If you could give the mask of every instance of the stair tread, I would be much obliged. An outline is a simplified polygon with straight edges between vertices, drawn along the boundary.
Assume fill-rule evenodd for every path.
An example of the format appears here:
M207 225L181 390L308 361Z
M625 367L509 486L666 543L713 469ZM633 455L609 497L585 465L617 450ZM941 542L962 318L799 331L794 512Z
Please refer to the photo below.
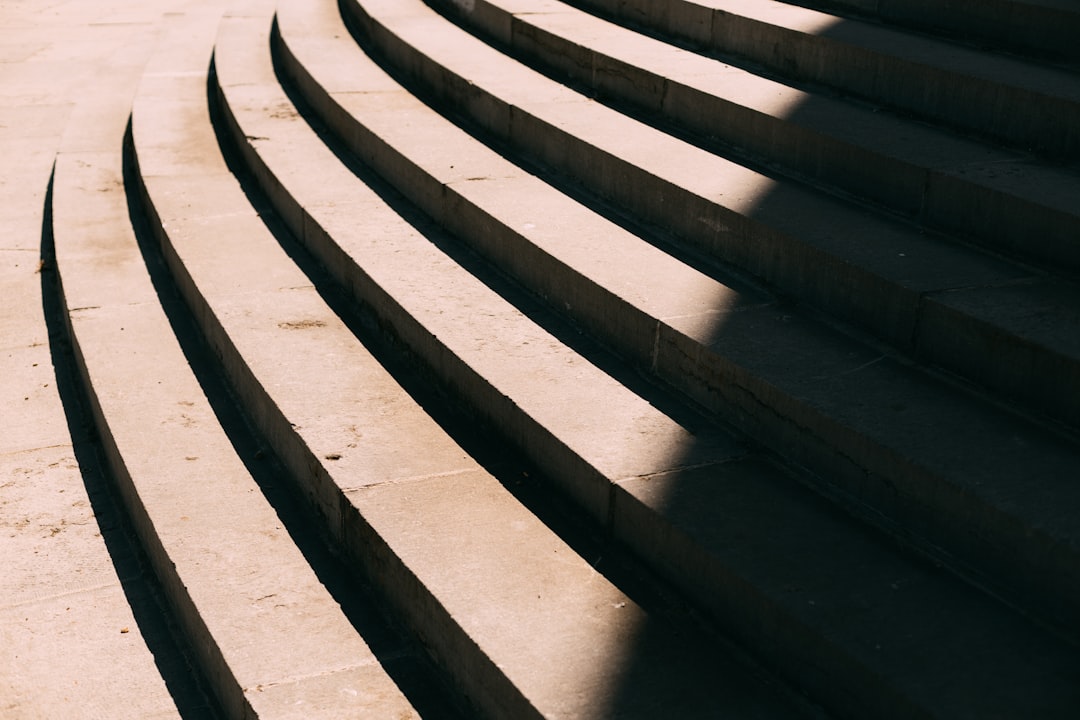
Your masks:
M954 73L997 83L1014 85L1036 93L1065 98L1073 102L1080 101L1080 84L1071 73L1053 68L1036 66L1019 60L992 54L933 39L916 36L868 23L843 19L830 14L774 0L749 1L743 0L704 0L700 3L707 7L801 33L827 38L831 41L853 45L914 64L931 65L940 71Z
M1036 503L1025 509L994 496L1034 473L1064 501L1074 495L1069 478L1079 461L1073 448L941 385L875 350L808 320L758 291L727 286L696 271L583 208L534 177L514 168L452 125L398 91L391 93L381 71L333 25L324 30L282 23L285 43L300 57L317 44L324 59L335 46L340 54L321 66L309 84L338 88L325 102L340 103L335 111L324 107L325 119L399 189L464 237L475 234L478 248L558 305L582 319L609 344L627 353L706 405L746 424L751 417L786 452L812 459L827 446L843 457L832 459L848 472L870 472L873 476L909 478L901 490L904 517L940 492L983 498L988 528L1000 522L988 519L1002 512L1027 529L1047 523L1046 508ZM953 508L932 520L915 522L924 532L953 534ZM867 503L892 499L857 476L851 482ZM1047 533L1063 541L1059 548L1075 547L1068 521L1059 515L1060 525ZM940 446L941 427L952 428L955 446L947 453ZM1029 564L1046 561L1045 547L1029 546ZM395 152L380 155L368 149L388 143ZM1025 545L1034 538L1025 531L1014 539ZM252 117L253 129L275 122ZM365 93L367 78L381 93ZM689 288L687 294L671 296L671 288ZM308 174L323 179L332 168ZM282 175L300 177L298 167ZM418 173L428 173L427 187ZM470 175L488 179L461 180Z
M1052 262L1076 257L1075 243L1053 244L1045 241L1031 248L1031 235L1072 235L1080 223L1074 199L1080 191L1080 177L1011 150L997 148L872 108L796 88L664 43L552 0L545 3L542 12L508 0L481 0L478 10L464 14L453 4L445 8L534 60L560 69L596 91L636 104L650 112L661 112L693 131L738 146L772 164L910 214L931 225L963 230L965 237ZM1022 214L1023 222L980 222L991 204L996 217ZM967 193L947 192L957 181L963 183ZM932 178L944 173L952 184L932 183Z
M580 0L589 8L657 29L666 34L727 55L743 57L778 74L828 86L955 127L1022 148L1032 148L1049 157L1075 159L1078 147L1077 114L1080 85L1075 73L902 32L872 24L837 17L803 7L775 2L751 3L738 0L674 1L658 6L634 0L616 4L607 0ZM1039 108L1038 112L1014 113L1010 107Z
M419 3L382 0L347 7L370 18L378 46L436 85L427 87L448 99L477 107L472 117L497 135L565 172L648 221L668 227L688 241L845 320L855 322L905 350L919 333L919 294L953 288L997 285L1031 276L1031 271L958 245L944 243L917 230L725 160L601 106L532 71L450 24ZM990 374L979 355L936 357L930 344L923 346L931 362L951 361L950 369L981 382L998 381L996 389L1023 400L1027 379L1022 373ZM1038 409L1073 423L1078 412L1070 396L1058 395ZM1070 369L1056 381L1066 382Z
M203 0L167 11L122 0L96 19L58 6L65 30L100 39L58 44L55 21L18 25L12 67L32 56L36 75L13 73L14 127L41 124L7 141L9 160L38 167L0 180L19 184L53 165L43 216L17 210L5 279L33 323L8 313L8 399L25 409L61 399L64 412L8 427L16 582L0 612L11 624L10 712L293 718L349 715L531 717L1073 717L1080 706L1080 489L1079 178L1080 128L1080 7L1072 0L569 0L435 0ZM34 541L20 526L46 522L57 490L74 503L49 538ZM70 76L84 49L125 46ZM284 506L286 486L308 499L317 519ZM42 279L21 269L40 244ZM56 688L36 691L54 653ZM381 608L367 604L361 584L377 586ZM36 85L69 72L61 93ZM70 433L75 446L43 446ZM7 194L39 204L42 192Z
M553 396L552 403L561 406L579 425L581 416L593 414L589 407L599 404L607 409L615 405L612 400L590 394L602 385L594 379L585 382L591 393L572 407L558 388L571 385L567 393L582 393L580 377L576 369L570 369L562 381L548 385L544 380L551 377L555 367L565 366L556 353L555 361L542 364L539 370L529 356L537 357L536 347L542 343L530 340L526 351L521 332L507 329L503 322L494 322L486 318L506 316L493 310L498 298L492 298L485 304L478 299L462 302L459 282L448 283L446 276L462 272L439 261L441 271L403 282L402 262L412 266L414 275L420 275L421 257L434 251L413 243L403 245L404 238L414 232L401 221L403 228L392 251L374 249L372 241L357 242L355 230L374 214L370 207L332 205L319 197L324 187L334 188L335 193L350 183L355 186L354 194L359 195L362 186L319 141L311 130L289 113L262 114L258 108L283 107L284 95L272 80L264 76L263 85L258 84L249 76L231 76L223 70L220 75L226 100L244 136L266 138L252 142L252 153L260 158L258 173L272 175L264 181L268 184L284 183L284 193L310 217L303 220L304 225L318 224L324 233L337 240L341 251L355 263L362 257L364 275L382 288L408 285L396 294L408 312L423 319L419 324L438 338L443 351L467 359L470 354L473 370L490 378L507 376L491 358L514 358L514 371L525 375L527 382L518 382L516 389L506 382L498 385L498 393L507 395L523 412L541 413L534 411L537 401L546 402ZM812 547L821 547L809 538L820 536L812 529L800 534L807 524L817 529L818 516L800 509L806 505L792 505L787 504L800 519L798 540L772 538L781 548L771 548L774 558L793 548L787 542L810 542ZM563 442L585 456L592 467L604 469L605 461L587 448L581 449L586 443L574 440L582 433L595 435L592 425L579 430L564 423L564 431L553 430ZM426 309L437 305L435 297L444 298L442 307L466 307L470 316L479 313L485 317L484 325L474 325L457 316L441 318L443 311ZM327 58L325 44L319 58L325 68L338 68L340 73L359 78L367 75L358 73L355 65ZM300 12L294 5L282 5L279 26L284 37L290 39L293 31L293 13ZM465 149L460 143L443 136L435 136L433 145L457 147L457 162L462 162ZM706 465L693 472L713 478L732 463L721 462ZM620 487L654 475L644 467L636 469ZM378 102L365 94L359 86L340 90L367 103ZM1070 651L1062 648L1043 657L1055 656L1056 660L1071 664ZM416 120L415 115L405 107L399 127ZM319 170L306 173L299 172L300 157L309 168L317 163ZM345 262L340 256L327 254L324 259L335 258L329 263L338 268ZM730 543L718 543L709 549L718 554L731 547ZM1072 693L1071 686L1054 702L1059 705ZM545 428L558 428L557 419L543 422ZM462 340L460 327L463 323L472 325ZM392 105L402 111L401 96L395 96ZM431 136L432 129L428 123L420 123L424 133ZM844 536L847 543L858 542L853 533ZM762 504L768 506L781 496L770 496L771 500ZM455 165L455 173L470 171ZM1047 673L1038 670L1034 675L1045 678ZM384 81L376 79L375 84L385 89ZM506 425L505 415L499 415L497 420ZM874 545L862 540L859 548ZM698 462L684 462L685 466L695 466ZM484 352L475 353L475 346L480 346ZM479 286L475 292L482 295L484 291ZM454 298L454 302L446 303L447 297ZM983 628L979 633L983 637L986 633ZM475 337L485 337L479 343Z
M791 480L752 457L726 464L721 472L696 468L624 482L615 505L631 505L615 515L617 525L652 522L669 532L656 532L640 551L693 577L698 595L715 595L714 603L736 605L743 595L756 594L757 608L778 606L791 617L782 630L794 638L783 650L817 671L809 671L810 682L833 683L837 678L813 678L814 672L827 673L818 657L838 648L877 674L862 678L876 694L947 717L984 717L988 714L1069 713L1079 699L1073 687L1076 669L1073 649L1034 638L1022 620L1003 617L1001 608L985 603L974 590L946 582L938 572L909 562L866 540L830 507L791 484ZM777 641L764 628L737 629L753 647L768 647ZM776 611L758 609L757 620L768 629ZM1050 695L1024 690L1045 686Z
M210 148L213 132L208 121L188 122L207 113L205 88L193 83L175 97L173 111L155 124L136 122L135 142L147 192L187 278L181 283L234 376L244 378L238 391L297 477L311 477L314 498L353 559L366 565L415 626L469 695L490 713L506 716L578 716L594 712L611 685L614 701L628 703L627 716L647 715L657 702L685 709L688 716L703 716L745 704L750 716L777 717L792 712L783 700L775 700L716 653L672 638L550 531L446 435L406 394L329 308L263 224L217 153L200 159L178 152L180 148ZM270 17L229 17L222 26L215 58L219 73L226 74L232 38L254 24L265 52ZM647 682L619 684L620 652L628 653L649 677ZM545 635L508 633L530 627L537 617L544 619ZM373 218L371 248L388 248ZM710 685L716 677L736 677L719 693ZM538 576L547 581L540 599L529 593ZM637 634L658 634L654 643L636 643ZM372 212L374 204L358 197L353 203Z
M271 717L282 707L259 696L262 686L308 687L307 678L375 663L374 658L295 546L267 501L233 449L182 353L148 275L128 216L119 146L127 110L113 122L83 126L73 149L58 153L54 202L57 254L73 333L111 461L145 545L187 635L227 712L240 714L245 706L261 708ZM212 42L216 7L203 5L171 18L158 47L167 53L179 46L197 51L200 41ZM411 716L411 708L378 665L364 674L386 696L381 708ZM321 713L329 715L357 709L355 700L339 692L341 683L317 693ZM161 56L154 55L148 71L160 68ZM282 651L281 636L290 637L289 652Z

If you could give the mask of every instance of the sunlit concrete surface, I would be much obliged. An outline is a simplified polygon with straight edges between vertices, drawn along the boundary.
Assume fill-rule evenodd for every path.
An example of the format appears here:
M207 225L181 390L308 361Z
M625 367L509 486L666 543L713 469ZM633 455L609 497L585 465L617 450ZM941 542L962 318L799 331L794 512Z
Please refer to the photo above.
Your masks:
M1080 86L1066 48L1035 60L872 23L767 0L467 0L233 0L0 3L0 720L65 717L342 717L342 707L395 717L591 718L1074 717L1080 705L1080 485L1080 340L1077 138Z
M71 717L179 717L178 703L189 711L203 703L179 688L175 698L166 683L174 657L150 651L169 635L158 619L158 600L148 595L140 579L148 571L136 561L99 476L81 472L77 451L85 454L90 427L70 427L57 389L60 382L54 370L43 285L42 251L46 197L53 162L65 134L80 131L69 124L74 105L81 101L102 66L119 50L144 45L166 7L166 2L72 2L0 2L0 355L0 613L0 716L14 720Z

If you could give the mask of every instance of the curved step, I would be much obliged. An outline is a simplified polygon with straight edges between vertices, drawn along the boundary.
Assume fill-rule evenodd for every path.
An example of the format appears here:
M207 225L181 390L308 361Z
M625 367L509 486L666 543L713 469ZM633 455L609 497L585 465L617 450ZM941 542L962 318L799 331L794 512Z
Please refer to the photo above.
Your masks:
M490 236L486 249L543 295L548 295L603 338L712 410L719 413L778 451L820 472L827 486L838 487L915 536L927 538L994 576L1003 572L1011 586L1045 588L1024 595L1062 621L1074 625L1077 603L1073 534L1064 515L1055 522L1038 497L1075 498L1076 448L941 384L870 347L856 343L791 311L750 299L745 310L735 290L645 252L625 250L627 235L592 218L591 242L580 250L558 239L569 223L542 232L528 229L542 216L577 217L563 200L535 214L513 208L524 198L544 197L535 182L461 181L470 177L508 178L512 166L481 158L469 169L458 156L469 140L459 135L437 144L455 150L453 160L432 154L433 121L411 119L412 130L392 113L373 110L355 85L324 62L326 87L342 90L331 96L299 66L285 61L327 120L352 147L437 218L465 236L474 216ZM470 203L483 203L484 188L505 186L483 212L469 210ZM694 294L676 298L663 285L674 276ZM617 276L613 269L632 251L636 267ZM1044 490L1016 503L1011 498L1037 482ZM529 246L531 242L573 269L567 272ZM1061 551L1057 569L1031 573ZM611 282L610 289L592 287L583 279L592 276ZM375 135L349 116L362 110ZM941 429L949 433L952 450L942 450ZM386 154L387 137L393 143L401 154ZM342 68L363 60L352 60L337 60ZM958 511L973 524L955 522ZM420 183L427 166L427 187Z
M1075 40L1080 34L1080 10L1069 0L955 0L945 3L934 0L809 0L798 3L805 6L858 13L872 19L956 38L981 46L997 46L1036 57L1075 62L1080 60L1080 47Z
M981 644L990 673L1036 683L1052 675L1075 673L1074 652L961 585L929 573L878 544L821 505L765 459L749 454L710 463L683 455L683 466L662 473L630 465L627 458L644 456L639 444L671 446L673 437L656 418L646 439L618 442L624 467L613 466L608 442L596 442L595 436L618 437L594 416L624 417L617 391L578 367L565 374L528 348L551 347L554 341L531 336L489 292L464 276L449 285L446 278L461 273L401 219L391 234L371 204L341 201L362 196L364 187L300 120L272 73L265 39L250 32L219 43L216 57L220 92L244 158L281 213L343 285L373 307L382 324L394 327L435 372L545 467L614 531L725 621L730 631L751 647L764 648L768 659L816 696L847 713L900 717L950 705L981 713L1010 702L1027 703L1031 685L1012 700L988 698L986 685L957 683L947 693L920 693L921 681L892 678L882 663L928 664L937 675L960 660L976 638L1008 637L997 651ZM461 178L483 171L504 180L528 181L493 158L473 165L467 145L375 67L347 54L348 42L332 5L282 2L278 26L292 64L317 73L357 110L361 106L386 121L385 134L369 135L358 125L349 133L364 149L398 141L442 171ZM423 168L397 157L383 161L415 181L405 189L423 202L468 181L444 179L446 186L421 183ZM924 653L927 614L935 614L955 632L932 634L941 653L932 661L901 658L908 652ZM1071 681L1049 691L1048 712L1071 711ZM1046 664L1034 673L1013 664L1017 646L1026 646ZM598 470L614 488L609 504L598 505L592 476ZM449 296L484 320L472 323L438 301ZM858 611L867 615L859 629L840 620ZM677 441L689 451L708 441L700 436ZM406 125L416 133L407 144L392 129ZM577 469L562 460L563 447L577 453ZM786 528L775 536L759 530L766 522ZM525 412L543 421L520 431ZM513 357L515 368L504 370L495 358ZM375 230L395 243L362 238ZM536 198L543 190L534 184L521 197ZM421 271L429 262L440 268L436 274ZM905 636L907 649L889 640ZM628 428L640 436L642 422Z
M494 717L652 716L660 706L689 717L707 717L741 708L749 715L786 718L794 710L713 649L676 636L605 579L515 500L506 489L454 443L402 389L329 308L266 227L223 162L208 119L205 88L190 82L161 87L171 97L168 107L136 101L133 135L144 193L168 261L211 344L220 355L243 404L322 513L329 529L355 564L364 567L473 704ZM221 43L253 22L267 31L270 19L260 9L224 23ZM334 200L378 212L378 198L339 193ZM372 249L402 241L392 235L380 235Z
M3 6L0 15L5 40L0 52L5 80L0 139L4 158L0 178L0 211L5 232L0 244L0 279L4 300L0 313L0 547L0 714L9 720L72 717L133 717L174 720L186 717L215 717L213 708L170 632L152 572L146 569L119 506L104 477L85 408L74 388L76 378L56 269L51 211L56 153L67 153L82 137L111 132L119 145L134 89L157 35L161 7L145 2L146 18L105 41L65 35L54 45L67 53L76 45L79 59L59 65L69 71L79 68L95 81L82 84L91 91L67 107L52 103L72 101L61 87L33 83L36 95L20 104L7 91L41 72L43 63L11 61L21 52L9 32L24 40L36 29L31 18L40 8ZM57 58L44 51L38 55L54 62Z
M128 216L121 159L122 123L104 136L83 139L78 149L58 155L54 203L57 257L76 354L111 469L144 547L175 611L182 630L227 717L294 717L299 706L307 717L333 717L364 710L411 718L412 710L311 569L234 450L191 371L151 283ZM171 54L208 53L221 8L208 4L171 16L157 54L144 73L140 96L176 71Z
M1070 71L1042 66L772 0L673 0L669 3L651 4L642 0L579 0L582 6L649 27L712 52L745 58L785 77L819 84L936 122L1058 159L1076 160L1080 154L1080 79Z
M682 240L844 320L851 321L892 344L1044 412L1077 425L1080 419L1080 356L1074 336L1040 330L1015 321L1016 314L1041 317L1048 326L1067 327L1077 324L1080 305L1058 301L1073 292L1071 287L958 245L949 245L907 226L727 161L603 107L513 61L455 27L416 0L383 0L345 5L346 12L396 68L497 137L646 222L678 234ZM936 343L941 329L953 324L952 331L977 341L963 354L963 346ZM1022 363L998 363L998 356L1010 355ZM980 351L986 345L1000 349L992 356Z
M542 8L509 0L477 0L467 12L462 5L443 0L438 7L528 61L581 84L594 93L638 108L769 165L914 217L925 226L958 234L963 239L1074 274L1080 267L1080 212L1075 198L1080 197L1080 177L1027 156L964 139L947 132L854 103L792 87L643 36L553 0L546 0Z

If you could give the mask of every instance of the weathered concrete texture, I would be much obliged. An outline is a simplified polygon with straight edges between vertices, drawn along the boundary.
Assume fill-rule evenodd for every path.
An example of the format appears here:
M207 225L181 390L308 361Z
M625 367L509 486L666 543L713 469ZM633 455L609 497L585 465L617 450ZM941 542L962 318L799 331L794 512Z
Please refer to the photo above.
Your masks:
M1080 190L1080 178L1030 159L1024 154L986 145L864 105L794 87L630 31L552 0L541 8L521 7L506 0L480 0L470 12L450 2L444 7L468 24L483 29L532 61L575 80L605 98L629 104L720 142L726 152L736 152L923 220L930 226L962 232L967 239L1007 249L1021 256L1077 268L1077 244L1066 242L1080 230L1080 214L1073 199ZM1031 235L1041 236L1040 243L1029 243Z
M554 0L466 0L443 8L498 41L494 48L415 0L212 0L175 4L112 1L0 8L0 288L0 404L0 717L410 717L440 715L437 704L492 718L694 717L1073 718L1080 703L1080 492L1075 428L1080 419L1075 170L1046 162L1078 157L1080 90L1075 74L785 3L732 0L580 0L686 41L758 59L771 80L612 25ZM1004 150L825 92L824 85L1035 148ZM972 20L971 37L996 37L1027 5L991 0ZM735 151L724 157L624 115L629 105ZM1010 43L1052 17L1080 17L1057 0L1040 0ZM829 0L864 13L915 20L890 0ZM523 57L577 83L573 89L524 66ZM379 592L381 608L353 597L368 582ZM515 482L524 467L545 480L526 491ZM924 13L950 27L949 8ZM381 624L384 610L411 639Z
M322 31L285 11L281 23L285 46L296 43L298 81L335 130L397 187L445 225L598 336L686 394L789 457L813 467L828 468L826 485L840 488L885 515L993 572L1006 572L1019 587L1057 578L1034 595L1054 614L1065 616L1079 589L1072 556L1076 543L1068 523L1052 522L1039 500L1000 503L996 496L1035 474L1063 501L1079 502L1069 479L1080 461L1073 450L1042 437L1042 431L1007 418L936 380L908 369L886 354L853 341L788 306L772 305L762 292L742 294L676 261L582 208L525 172L493 162L493 154L456 128L413 104L408 123L391 126L389 109L381 109L386 93L365 94L367 77L382 88L378 69L348 42L336 41L333 21ZM992 283L1026 275L1025 270L894 227L905 243L886 252L866 215L867 231L854 240L825 239L851 258L903 279L910 287L911 318L919 312L922 292L937 285ZM304 74L305 33L322 34L324 47L341 46L341 59L313 77ZM1001 375L1025 379L1025 395L1035 386L1026 367L994 363L997 356L974 350L967 360L949 359L976 372L1004 366ZM781 259L834 293L842 283L836 274L821 272L820 255L791 253ZM961 500L968 497L983 532L971 533L952 522ZM581 134L602 137L589 123L554 103L553 109ZM671 157L645 149L636 157L689 177ZM429 161L427 149L451 146L458 149L452 174L445 173L438 153ZM1013 322L1002 345L1028 346L1019 323ZM930 418L955 428L949 450L940 448L940 428ZM870 291L860 286L843 289L852 303L865 302ZM932 357L943 357L951 342L921 344ZM1046 323L1059 329L1068 307L1060 304ZM1037 450L1037 462L1016 451L1015 438ZM973 313L952 318L959 326L985 324ZM349 222L330 221L334 237L346 238ZM1068 358L1068 338L1044 339ZM584 445L572 447L594 467L603 470ZM1031 296L1014 309L1020 317L1037 305ZM1053 375L1059 383L1073 373L1059 362ZM463 394L472 395L477 386L455 379ZM247 135L263 136L269 123L248 128ZM323 78L340 90L330 94L318 88ZM1050 553L1045 540L1049 535L1061 540ZM545 128L537 126L535 142L543 142ZM1071 404L1073 396L1065 393L1055 400ZM349 93L343 77L357 78ZM589 507L597 501L577 490ZM1048 535L1029 531L1043 525ZM392 108L407 107L395 98ZM781 217L793 227L799 220ZM456 330L436 334L452 338ZM794 205L777 201L788 212Z
M963 658L976 639L1004 680L1017 643L1029 643L1042 666L1030 673L1030 682L1075 669L1067 647L1049 638L1034 639L995 608L958 585L939 583L851 529L838 528L759 459L732 460L743 453L691 455L723 447L702 436L669 439L660 426L635 427L620 394L600 376L586 373L549 339L524 331L521 319L479 288L414 230L384 212L371 202L336 202L344 187L357 199L365 189L293 114L267 67L243 73L252 59L224 41L219 47L218 81L243 154L286 218L307 215L296 229L331 269L420 355L434 372L543 466L569 483L578 471L558 459L568 453L609 481L619 481L614 506L600 505L593 493L570 484L568 490L602 519L611 518L618 535L678 579L750 646L776 648L770 659L818 695L852 711L902 714L926 706L1026 707L1025 692L987 694L981 681L928 691L939 671ZM634 302L643 316L662 307L673 316L670 321L701 344L683 349L665 333L644 333L658 363L667 366L676 357L702 358L717 338L746 348L734 354L795 404L810 398L841 424L864 429L868 435L846 446L865 463L872 455L895 465L898 456L932 464L940 460L924 432L925 417L956 412L954 397L931 402L939 387L915 385L922 419L903 427L873 413L912 397L891 360L882 365L883 380L862 385L883 357L860 355L855 346L808 334L769 332L764 319L780 312L766 305L729 314L704 312L710 293L722 303L726 289L610 226L590 232L589 213L541 183L502 162L429 111L390 90L377 69L343 39L338 18L290 2L278 16L290 72L339 134L402 191L459 234L488 234L486 253L538 285L558 304L579 291L582 306L595 305L601 293L582 290L589 283L609 279L634 300L610 304L610 318L589 325L611 343L634 345L623 319ZM836 558L821 582L820 609L755 576L756 568L779 568L799 557L817 557L811 573L823 571L822 558ZM857 610L866 617L848 637L836 622L854 612L848 594L872 596L881 590L863 567L877 567L919 587L912 594L886 593L896 605L871 602ZM915 619L891 638L877 637L890 651L868 650L875 612ZM931 635L940 647L941 665L920 679L916 673L895 674L893 667L910 667ZM805 435L832 422L791 412L790 448L806 442ZM780 531L741 549L733 537L750 537L746 529L785 512ZM381 509L365 505L385 491L380 484L350 494L360 516L373 523ZM396 535L381 538L380 563L408 565L409 547L395 544ZM1066 712L1074 699L1071 684L1049 681L1047 707ZM946 607L971 625L956 622L948 635L922 621L928 611L944 614ZM890 403L834 391L832 376L857 383L861 392L891 397ZM693 469L652 472L645 455L658 452ZM719 538L703 530L701 517L746 512L739 522L720 522ZM400 508L421 506L417 481L384 489L405 495ZM322 38L317 77L306 73L306 49L317 46L311 35ZM1012 637L991 649L983 639L999 631ZM685 299L664 292L660 285L691 288ZM516 429L530 413L540 418L529 433ZM856 691L836 692L832 682L842 675ZM338 91L327 94L310 85L324 77ZM693 367L672 367L672 377L694 377ZM612 466L606 453L614 449L627 466ZM607 416L624 418L617 430L603 426ZM894 434L904 449L882 452ZM457 149L452 168L445 163L445 147ZM880 501L878 488L866 487L867 501ZM1053 462L1053 469L1072 466L1068 455ZM487 212L469 211L465 193ZM735 372L710 387L725 390ZM756 352L763 343L779 346L778 352ZM650 438L649 451L636 451L641 438ZM530 255L548 264L529 270ZM365 547L379 530L363 530ZM338 60L327 56L334 46L342 48ZM419 533L438 534L423 521ZM390 125L393 111L406 121ZM563 418L544 411L557 405ZM638 441L618 441L639 431Z
M69 445L0 455L0 540L4 569L0 610L0 714L14 720L60 717L178 717L177 708L155 666L155 658L149 651L126 584L138 585L139 566L129 563L121 568L130 574L118 576L116 548L107 549L103 534L116 538L114 528L99 528L100 521L115 523L115 518L90 505L83 475ZM41 403L22 418L43 415ZM143 606L158 609L153 598L142 597Z
M627 19L661 27L673 36L690 40L710 51L739 56L801 81L819 83L933 120L992 137L1022 148L1033 147L1050 156L1064 155L1075 158L1080 147L1077 114L1080 110L1080 86L1070 73L901 32L872 23L853 21L807 8L780 2L746 2L739 0L678 0L671 2L590 0L587 5ZM687 13L707 15L708 33L686 31L675 19ZM1038 112L1012 113L1015 107L1038 108Z
M396 717L413 716L412 709L316 576L237 455L190 369L152 285L128 217L122 178L120 137L134 96L133 87L113 112L94 106L89 111L102 121L97 135L84 128L76 147L94 147L94 153L63 148L57 160L54 203L57 264L71 311L72 334L110 464L142 542L205 676L229 717L294 715L303 701L308 718L364 712ZM207 60L221 7L205 3L190 14L175 14L165 25L151 66L155 72L169 73L173 60L195 54ZM279 685L289 685L291 691L265 692Z
M852 322L907 352L921 331L922 295L955 288L992 287L1038 275L1028 266L1010 263L852 204L838 201L789 180L775 179L711 154L601 106L583 96L569 97L564 88L451 27L422 4L379 2L348 5L383 51L401 56L425 89L460 108L470 108L468 99L487 92L510 118L508 132L502 119L492 125L482 113L471 118L502 139L643 220L677 233L682 241L774 284L778 290ZM1021 366L998 364L992 387L1043 412L1071 422L1077 411L1074 395L1031 392L1031 377ZM982 354L936 353L936 344L921 345L922 358L987 383ZM1076 209L1071 205L1040 250L1022 253L1046 260L1048 252L1072 256L1076 243L1062 242ZM950 222L964 224L960 217L1000 198L1004 187L995 176L984 197L972 207L972 189L958 195L960 206ZM1063 210L1060 181L1074 182L1070 174L1047 169L1039 184L1058 189L1047 194L1048 218ZM1052 384L1068 384L1080 356L1044 363ZM949 316L958 334L969 332L986 320L959 312ZM1015 352L1028 345L1019 334L997 327L999 342ZM1033 213L1030 189L1015 199L1020 217ZM1027 228L1010 242L1027 244L1037 228ZM986 219L965 227L964 237L986 226ZM941 178L948 167L926 169ZM936 197L933 212L942 212ZM1066 325L1066 313L1056 320Z
M160 652L167 631L146 613L160 614L159 602L146 591L146 569L139 566L92 467L80 468L72 440L87 448L85 428L75 427L73 439L58 390L42 293L50 292L52 267L39 273L46 193L55 153L70 125L71 112L89 78L109 66L120 47L141 47L140 36L151 34L167 3L114 1L98 3L64 2L3 5L0 9L0 154L4 158L0 178L0 282L4 300L0 307L0 545L0 715L13 720L62 717L177 717L180 710L199 713L207 708L190 687L173 687L173 698L163 678L185 674L175 657Z
M190 158L191 166L218 169L195 178L174 146L203 147L209 124L182 124L206 98L192 86L181 98L192 106L159 123L145 123L143 110L156 99L153 92L136 100L134 134L146 195L163 224L162 237L203 324L259 424L274 441L297 478L308 478L309 491L356 562L365 566L468 697L489 714L508 717L605 715L607 702L623 702L626 716L650 716L658 706L677 708L681 715L705 717L743 705L764 718L792 711L705 647L663 636L638 643L639 630L651 622L636 604L604 579L459 448L395 383L342 323L324 305L258 218L239 210L248 202L220 159ZM433 249L423 238L403 236L401 220L354 184L355 202L336 208L361 210L366 218L360 232L352 232L382 282L395 273L402 286L392 288L419 301L426 285L442 290L443 300L428 303L434 316L446 312L448 298L475 291L448 259L432 263ZM253 53L267 64L268 15L260 22L232 17L223 27L217 60L222 77L242 77ZM183 181L200 183L206 193L233 200L234 214L203 216L172 188ZM329 151L306 129L313 146L286 144L291 163L304 158L317 167ZM332 198L341 186L337 174L289 173L288 182L329 188ZM226 285L220 269L258 261L261 272L238 274ZM629 680L619 658L631 658L643 667L640 680ZM741 677L720 694L705 677ZM294 113L276 113L276 123L302 127ZM475 321L499 327L482 305L476 307ZM562 356L587 372L585 364L564 349ZM388 264L392 254L403 258L408 267ZM214 242L226 228L234 242ZM282 107L280 96L261 107Z

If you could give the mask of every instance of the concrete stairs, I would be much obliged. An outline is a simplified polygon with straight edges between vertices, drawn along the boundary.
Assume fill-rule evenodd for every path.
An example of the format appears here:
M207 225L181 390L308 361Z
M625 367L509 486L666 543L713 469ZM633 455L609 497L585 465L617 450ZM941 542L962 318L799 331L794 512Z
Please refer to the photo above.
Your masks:
M166 595L193 669L221 717L1074 717L1080 707L1080 297L1078 293L1080 80L1073 45L1059 34L1080 16L1068 3L1000 2L981 6L969 22L929 3L835 2L816 8L769 2L434 0L203 0L166 18L155 53L137 77L105 76L56 162L51 203L56 265L74 360L114 485Z

